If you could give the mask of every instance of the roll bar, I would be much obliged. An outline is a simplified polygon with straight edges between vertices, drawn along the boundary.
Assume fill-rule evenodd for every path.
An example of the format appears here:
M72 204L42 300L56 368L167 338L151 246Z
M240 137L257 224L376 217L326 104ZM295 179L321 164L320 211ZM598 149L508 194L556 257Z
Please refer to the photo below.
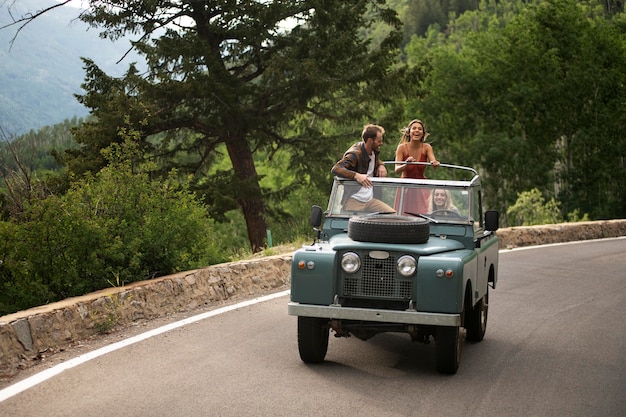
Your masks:
M470 172L474 174L474 175L478 175L477 171L470 167L448 164L440 163L437 167L443 167L455 169L465 170ZM392 165L400 164L417 165L421 165L432 166L432 164L428 162L420 162L416 161L412 162L400 161L383 161L384 165L390 164L388 165L394 164Z

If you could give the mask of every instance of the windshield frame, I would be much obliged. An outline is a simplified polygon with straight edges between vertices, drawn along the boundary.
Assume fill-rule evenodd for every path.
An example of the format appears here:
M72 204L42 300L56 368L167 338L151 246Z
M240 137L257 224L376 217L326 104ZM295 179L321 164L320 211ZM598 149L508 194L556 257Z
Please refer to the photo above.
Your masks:
M326 216L332 218L348 218L356 216L383 214L395 214L410 217L415 216L425 218L434 223L448 223L470 225L474 223L477 217L474 213L474 206L472 188L478 186L479 182L477 177L467 180L410 179L404 178L378 177L371 178L375 195L397 211L393 213L385 212L385 213L366 211L349 211L343 210L342 199L346 189L353 191L362 187L355 180L335 177L327 208ZM425 211L423 205L421 210L412 211L401 207L404 203L403 196L407 190L423 190L424 198L430 198L430 192L436 189L443 189L450 190L458 214L454 215L451 211L440 212L433 216L431 211Z

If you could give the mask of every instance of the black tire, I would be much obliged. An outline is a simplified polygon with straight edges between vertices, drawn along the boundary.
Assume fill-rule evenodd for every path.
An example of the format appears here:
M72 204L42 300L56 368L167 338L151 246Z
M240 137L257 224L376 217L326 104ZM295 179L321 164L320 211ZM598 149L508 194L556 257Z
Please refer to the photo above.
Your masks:
M483 340L486 331L488 315L489 287L487 287L487 291L483 297L478 301L474 307L468 309L465 317L467 334L467 340L471 342L479 342Z
M436 360L437 372L445 374L455 374L457 371L460 363L463 343L463 327L457 327L441 326L437 328L436 335Z
M374 215L368 216L353 217L349 220L348 227L348 236L355 241L388 243L424 243L428 241L430 233L430 226L427 219L416 217L410 217L395 215Z
M329 336L329 327L327 319L323 319L308 317L302 317L298 316L298 347L301 360L306 363L318 363L323 362L327 352Z

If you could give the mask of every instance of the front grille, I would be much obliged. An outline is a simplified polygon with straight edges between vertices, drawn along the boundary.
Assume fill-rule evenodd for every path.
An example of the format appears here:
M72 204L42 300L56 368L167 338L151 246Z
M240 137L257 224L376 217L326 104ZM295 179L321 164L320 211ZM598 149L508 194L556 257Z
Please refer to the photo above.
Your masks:
M362 265L360 271L355 274L347 275L342 270L343 278L343 297L378 298L401 300L409 300L412 296L412 285L413 279L398 278L396 270L396 257L392 255L385 259L374 259L365 254L361 254Z

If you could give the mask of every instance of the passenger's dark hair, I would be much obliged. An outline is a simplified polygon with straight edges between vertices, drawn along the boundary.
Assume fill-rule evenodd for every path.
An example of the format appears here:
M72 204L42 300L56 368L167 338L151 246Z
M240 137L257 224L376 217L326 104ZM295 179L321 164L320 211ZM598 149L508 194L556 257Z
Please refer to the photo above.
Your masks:
M364 142L371 138L375 139L377 137L378 133L384 134L385 132L384 128L381 126L373 124L368 124L366 125L365 125L362 132L362 136L361 136Z

